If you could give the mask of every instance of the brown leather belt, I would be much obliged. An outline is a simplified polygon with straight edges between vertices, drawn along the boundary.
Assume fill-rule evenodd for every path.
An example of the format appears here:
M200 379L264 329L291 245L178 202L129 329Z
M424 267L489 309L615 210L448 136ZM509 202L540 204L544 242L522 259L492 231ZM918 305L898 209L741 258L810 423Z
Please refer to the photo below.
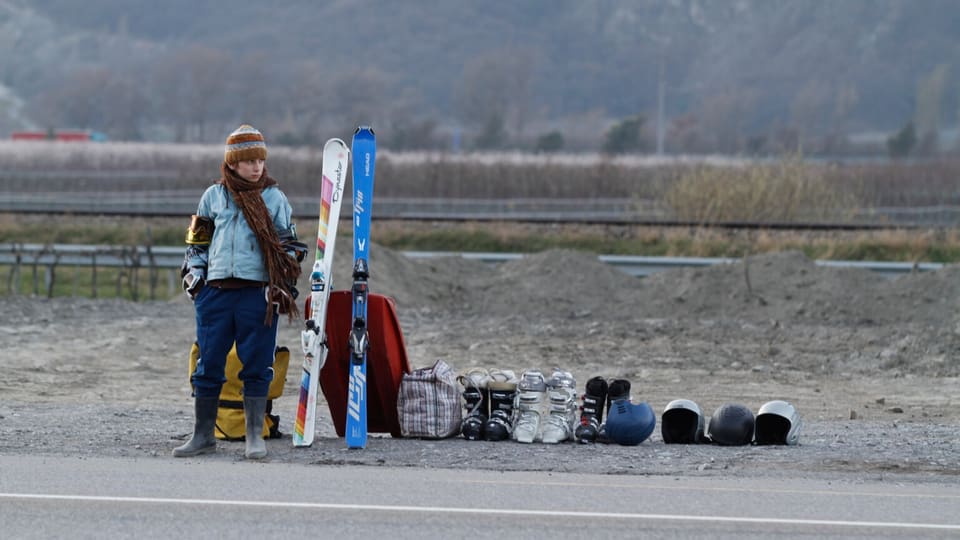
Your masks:
M227 278L223 279L210 280L206 284L214 288L227 289L235 289L253 287L262 287L267 284L263 282L238 278Z

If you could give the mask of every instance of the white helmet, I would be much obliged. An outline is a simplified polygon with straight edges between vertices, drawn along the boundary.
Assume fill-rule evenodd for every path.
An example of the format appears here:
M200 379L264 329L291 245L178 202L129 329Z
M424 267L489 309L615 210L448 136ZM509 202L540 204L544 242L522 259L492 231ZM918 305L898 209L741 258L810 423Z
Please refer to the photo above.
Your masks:
M802 426L802 422L798 413L793 405L785 401L775 400L766 403L760 408L756 417L755 440L757 445L798 445L799 433Z
M706 442L704 435L705 420L701 409L694 401L683 399L676 399L667 404L662 414L661 421L661 434L665 444L693 444Z

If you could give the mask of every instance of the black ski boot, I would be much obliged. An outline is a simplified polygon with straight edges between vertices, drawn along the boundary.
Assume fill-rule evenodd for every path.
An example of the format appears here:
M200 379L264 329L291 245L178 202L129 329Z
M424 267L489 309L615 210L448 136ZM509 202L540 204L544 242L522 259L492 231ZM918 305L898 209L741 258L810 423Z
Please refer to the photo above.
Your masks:
M588 380L585 385L585 391L582 400L580 423L575 430L575 437L578 442L585 443L592 443L596 441L602 423L608 390L608 383L604 378L597 376Z
M607 411L609 412L610 403L622 399L630 400L631 382L624 379L614 379L608 384L607 403Z
M614 379L609 382L606 403L607 416L609 417L610 408L613 403L619 400L630 400L631 382L625 379ZM597 442L608 444L612 442L606 434L605 429L605 425L602 424L599 432L597 436Z
M489 376L485 370L476 369L460 376L458 380L464 389L462 394L467 414L461 424L461 435L468 440L482 440L484 436L484 425L487 421L490 413L490 406L489 391L487 387Z
M513 430L514 404L517 394L518 379L512 371L505 370L501 372L491 372L491 379L488 384L490 407L491 413L489 419L485 422L483 430L485 441L500 441L509 439Z

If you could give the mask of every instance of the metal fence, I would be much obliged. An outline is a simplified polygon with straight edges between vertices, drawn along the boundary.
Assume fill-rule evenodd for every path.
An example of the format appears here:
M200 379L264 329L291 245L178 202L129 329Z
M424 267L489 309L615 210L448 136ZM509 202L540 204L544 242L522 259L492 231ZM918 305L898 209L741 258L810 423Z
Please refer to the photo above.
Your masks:
M183 260L184 246L130 246L6 243L0 245L0 267L7 270L6 289L8 294L31 294L52 297L59 281L58 270L65 267L86 268L91 272L90 292L93 297L99 297L105 288L113 288L113 296L125 296L138 301L145 296L151 300L159 298L161 288L165 289L165 298L171 297L179 291L179 269ZM664 270L687 267L700 267L737 262L739 258L657 257L610 255L598 255L598 259L631 275L641 277ZM944 265L937 263L908 263L894 262L817 260L818 265L837 267L854 267L870 270L880 275L891 276L905 273L937 270ZM429 258L457 256L486 263L497 263L524 257L519 253L478 253L403 251L404 255L411 258ZM29 291L20 290L25 274L29 274ZM73 275L71 295L78 292L78 277Z
M58 282L58 269L65 267L80 267L89 268L91 272L90 292L93 297L99 297L104 287L114 287L114 296L128 296L134 300L141 300L141 288L145 285L149 299L157 299L161 280L165 285L167 297L171 297L178 285L179 277L176 270L183 261L184 248L179 247L84 245L56 244L0 243L0 267L7 267L6 289L9 294L21 294L22 275L29 272L31 285L29 293L51 297ZM78 284L74 275L72 292L76 295ZM110 269L106 276L101 274L103 269Z

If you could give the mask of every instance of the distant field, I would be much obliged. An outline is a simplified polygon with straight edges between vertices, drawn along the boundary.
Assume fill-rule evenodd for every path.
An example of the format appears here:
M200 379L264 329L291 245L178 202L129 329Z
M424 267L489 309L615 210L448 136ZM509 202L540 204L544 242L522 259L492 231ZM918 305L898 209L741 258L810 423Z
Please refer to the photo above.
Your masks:
M377 195L389 197L487 198L624 198L665 200L678 183L691 176L719 170L746 171L760 167L775 167L781 162L800 163L807 177L815 176L836 190L854 195L862 207L960 205L960 159L917 162L826 163L805 161L796 156L758 160L714 156L678 157L498 153L464 154L380 151L377 161ZM3 141L0 146L2 192L104 192L121 191L162 192L202 190L217 175L222 146L130 143L63 143ZM314 194L321 167L319 147L285 147L273 145L269 150L268 168L290 195Z

